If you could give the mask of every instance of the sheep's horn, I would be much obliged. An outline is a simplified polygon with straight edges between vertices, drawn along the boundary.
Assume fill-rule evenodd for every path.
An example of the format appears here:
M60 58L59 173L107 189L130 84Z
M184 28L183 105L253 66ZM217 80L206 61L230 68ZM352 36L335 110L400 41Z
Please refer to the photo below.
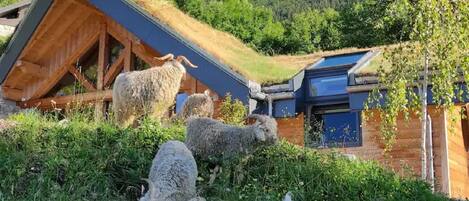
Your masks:
M184 56L181 55L177 57L176 60L176 61L180 62L184 62L185 63L191 67L193 68L197 68L197 66L193 64Z
M174 55L170 53L166 55L161 57L154 57L154 59L161 61L173 60L174 59Z

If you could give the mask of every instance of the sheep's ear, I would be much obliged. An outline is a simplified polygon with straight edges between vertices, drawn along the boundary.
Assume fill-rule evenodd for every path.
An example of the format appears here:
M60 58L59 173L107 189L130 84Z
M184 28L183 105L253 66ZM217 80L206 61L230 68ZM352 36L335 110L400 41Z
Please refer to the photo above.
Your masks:
M255 136L257 141L261 142L265 142L266 141L266 137L264 133L265 132L259 131L257 132L255 132Z

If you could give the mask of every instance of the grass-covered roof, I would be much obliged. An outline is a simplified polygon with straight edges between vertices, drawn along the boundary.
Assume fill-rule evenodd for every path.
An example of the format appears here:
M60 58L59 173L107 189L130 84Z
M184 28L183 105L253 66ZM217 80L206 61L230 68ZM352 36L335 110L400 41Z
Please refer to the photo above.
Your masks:
M364 49L351 48L333 51L321 52L307 55L289 56L266 56L259 53L247 46L241 41L228 33L217 30L208 25L193 18L183 12L174 6L171 2L164 0L133 0L138 5L155 19L167 25L179 34L219 60L221 62L248 79L264 84L279 83L289 79L302 69L307 66L314 63L319 59L328 55L339 54L360 51Z

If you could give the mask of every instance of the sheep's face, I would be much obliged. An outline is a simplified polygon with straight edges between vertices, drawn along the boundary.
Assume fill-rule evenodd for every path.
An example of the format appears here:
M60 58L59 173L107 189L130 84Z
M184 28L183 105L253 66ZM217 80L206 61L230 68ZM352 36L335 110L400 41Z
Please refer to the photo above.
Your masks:
M272 144L276 144L278 142L278 138L277 131L278 133L277 127L277 123L275 119L273 118L267 117L264 123L260 125L260 127L265 134L266 141L265 142L270 145Z
M255 134L254 132L257 141L262 143L263 144L270 145L275 144L278 142L277 129L277 123L275 119L267 116L255 115L257 119L255 125L258 129L255 129Z

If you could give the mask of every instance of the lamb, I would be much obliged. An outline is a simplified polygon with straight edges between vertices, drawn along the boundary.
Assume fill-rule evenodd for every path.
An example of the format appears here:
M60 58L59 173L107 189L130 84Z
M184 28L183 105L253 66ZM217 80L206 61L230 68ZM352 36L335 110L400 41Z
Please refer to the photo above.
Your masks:
M162 118L165 114L170 106L173 105L176 95L179 90L182 78L186 71L181 62L184 62L194 68L198 68L183 56L179 56L175 59L173 54L169 54L165 56L157 59L166 62L160 67L154 67L146 70L122 73L116 78L112 93L113 99L113 109L116 121L120 125L126 127L133 123L136 118L145 115L155 118Z
M186 101L184 103L182 107L182 110L178 113L177 118L181 120L185 121L190 117L205 117L212 118L214 111L214 104L212 99L209 94L209 90L207 90L202 94L194 94L188 97Z
M153 161L149 176L149 191L139 201L175 201L204 200L203 198L196 197L196 181L198 174L196 162L192 154L182 142L176 141L169 141L161 146Z
M278 140L277 133L277 123L274 118L262 115L250 115L250 117L256 119L256 122L252 125L244 127L239 127L225 124L219 121L208 118L192 118L188 120L187 129L187 134L185 143L195 156L199 157L203 160L213 161L213 159L226 159L241 154L248 154L253 152L257 147L276 144Z

